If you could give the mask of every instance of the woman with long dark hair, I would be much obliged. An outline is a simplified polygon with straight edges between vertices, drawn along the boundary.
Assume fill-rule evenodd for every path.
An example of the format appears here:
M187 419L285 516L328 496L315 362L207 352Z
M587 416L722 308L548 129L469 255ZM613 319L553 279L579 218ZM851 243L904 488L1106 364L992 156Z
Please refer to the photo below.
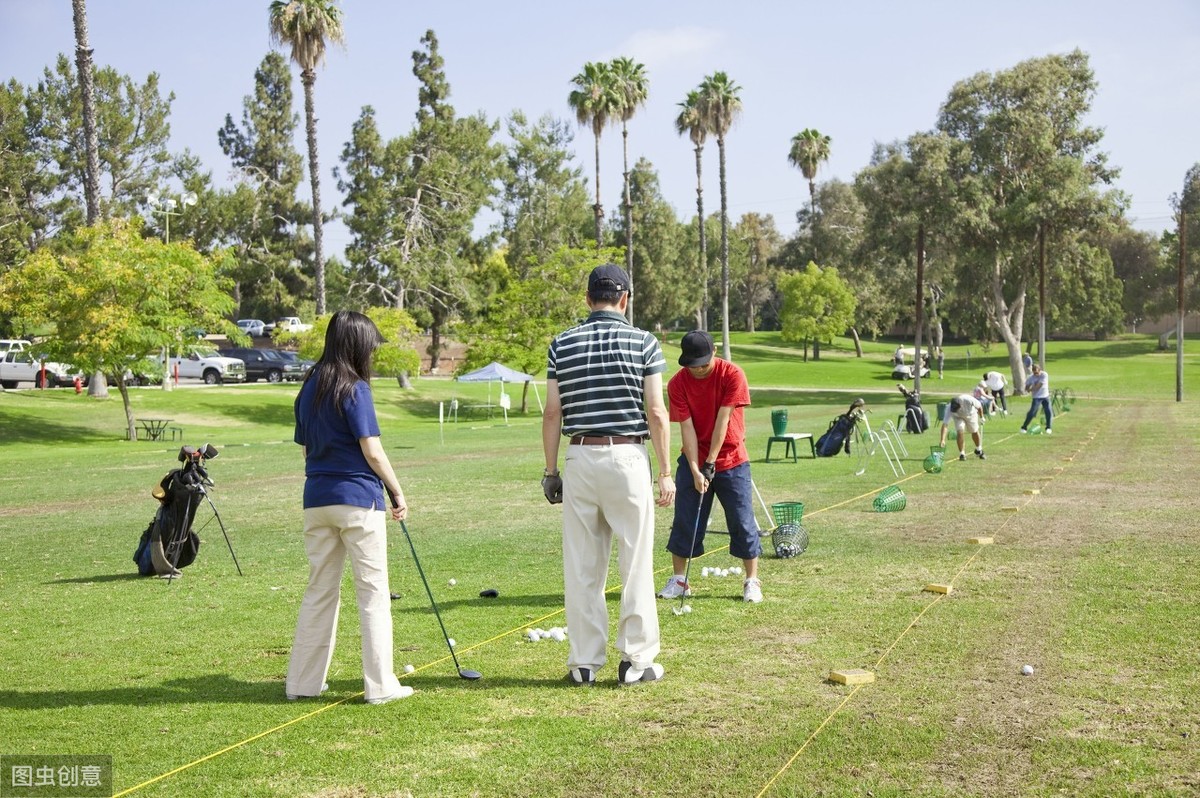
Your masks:
M305 457L304 518L305 545L310 566L309 582L302 601L286 681L286 695L289 700L317 696L329 686L325 683L334 649L344 561L350 555L361 626L365 701L376 705L412 695L412 688L400 684L393 671L392 625L386 554L386 489L399 503L390 513L397 522L406 518L407 509L402 491L392 467L383 450L370 387L371 357L383 339L373 321L356 311L339 311L332 316L326 332L324 353L309 372L295 401L295 442L302 445Z

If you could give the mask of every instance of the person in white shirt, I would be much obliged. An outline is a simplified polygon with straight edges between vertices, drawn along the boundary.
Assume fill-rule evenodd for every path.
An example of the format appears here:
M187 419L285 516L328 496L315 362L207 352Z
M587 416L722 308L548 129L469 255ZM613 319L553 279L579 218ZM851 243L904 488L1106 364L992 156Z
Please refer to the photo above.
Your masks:
M1005 375L997 371L988 371L983 376L983 381L1000 407L1003 415L1008 416L1008 410L1005 392L1006 392L1007 382Z
M1032 373L1026 381L1025 390L1030 393L1032 398L1031 405L1021 429L1021 433L1027 433L1029 424L1035 417L1040 404L1044 412L1045 420L1045 434L1052 435L1051 427L1053 416L1050 400L1049 380L1048 375L1039 364L1035 363L1032 366Z
M970 394L964 394L952 399L947 406L942 422L939 445L944 450L947 441L949 425L954 422L957 431L959 460L965 462L965 433L969 430L975 446L975 455L982 460L986 458L982 448L982 438L979 426L983 416L983 408L980 402Z

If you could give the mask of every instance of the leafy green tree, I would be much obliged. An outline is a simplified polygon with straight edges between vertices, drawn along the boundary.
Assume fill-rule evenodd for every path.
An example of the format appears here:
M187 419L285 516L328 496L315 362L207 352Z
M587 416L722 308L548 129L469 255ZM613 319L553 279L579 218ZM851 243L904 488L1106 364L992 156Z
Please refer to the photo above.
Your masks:
M696 191L697 199L697 215L698 249L697 266L702 278L703 290L700 295L697 324L699 329L708 330L709 269L706 231L704 221L703 185L702 176L702 154L708 131L705 120L701 112L701 94L699 90L690 91L684 101L678 104L680 111L675 121L675 128L679 135L687 134L693 145L695 155L697 183Z
M593 132L595 145L595 202L593 206L596 248L603 246L603 206L601 202L600 169L600 140L603 130L620 110L622 99L613 80L611 64L600 62L587 62L582 71L572 78L571 83L576 87L568 96L568 104L574 111L579 124L589 126Z
M420 330L410 314L405 311L393 308L373 307L362 311L376 324L385 342L373 353L372 364L374 372L380 376L397 378L402 387L408 387L407 375L420 373L420 357L414 345L420 337ZM332 314L315 317L312 330L295 335L295 341L300 357L316 361L323 354L326 334Z
M748 332L756 331L756 322L765 307L773 297L774 275L773 259L782 243L782 237L776 227L773 216L751 213L742 215L733 231L732 237L736 243L736 254L730 260L738 266L730 266L737 300L736 305L744 320L743 328ZM771 315L777 315L777 311L773 311Z
M309 242L297 233L310 219L310 209L295 198L303 175L303 159L292 144L300 120L293 110L292 78L286 61L280 53L268 52L254 73L254 94L244 97L240 126L228 114L217 134L222 151L228 156L240 179L232 189L210 196L203 185L192 184L200 197L199 212L180 219L186 224L195 219L209 217L220 225L216 235L221 245L233 247L238 257L233 276L240 313L249 317L271 318L300 313L302 298L312 294L312 286L299 264L307 257ZM205 182L192 172L184 179Z
M1111 257L1106 250L1078 237L1056 241L1055 249L1058 254L1047 278L1048 283L1053 285L1055 301L1048 310L1047 325L1059 332L1090 333L1099 341L1120 331L1123 325L1122 298L1122 284L1116 277Z
M779 278L778 290L782 298L782 307L780 315L782 338L785 342L804 342L807 361L807 341L829 340L845 331L853 321L855 308L854 295L833 267L822 269L814 263L809 263L804 270L786 274ZM814 359L819 359L819 350L814 350Z
M681 226L670 203L662 195L658 175L650 161L640 158L630 173L630 196L632 200L632 220L634 228L642 232L633 242L634 267L641 276L638 281L639 327L655 329L688 315L698 300L700 286L696 285L690 258ZM630 238L623 222L618 230L620 237L628 242Z
M940 111L937 129L954 141L964 155L948 162L957 184L959 223L958 288L974 293L981 314L1005 343L1016 385L1024 378L1020 348L1027 291L1032 281L1036 286L1038 230L1044 227L1066 233L1098 231L1119 214L1124 197L1106 188L1117 175L1107 164L1107 155L1098 149L1103 130L1083 124L1098 87L1085 52L1078 51L1028 60L994 74L984 72L955 84Z
M574 156L570 148L574 136L568 124L547 114L534 123L529 122L521 111L515 111L506 122L511 143L507 149L501 180L502 190L500 232L507 243L507 260L517 275L522 276L533 266L546 260L563 247L579 247L593 221L581 168L573 163Z
M700 87L700 112L708 131L717 138L719 158L720 212L721 225L722 307L722 357L730 361L729 326L729 226L726 169L726 136L742 110L740 95L741 87L736 85L725 72L717 72L705 78Z
M810 210L815 214L816 193L815 188L815 177L820 166L831 157L831 137L823 134L814 129L806 128L792 138L791 146L788 156L789 163L800 169L810 188Z
M649 84L644 65L626 57L617 57L611 63L611 76L618 100L614 111L621 121L623 142L624 218L625 256L626 270L630 277L631 289L627 312L630 323L634 321L635 272L634 267L634 227L632 213L628 148L628 122L647 101Z
M314 88L316 77L316 67L324 63L327 44L344 44L344 34L341 10L334 0L273 0L270 5L269 27L273 41L290 46L292 59L301 67L301 80L304 88L306 129L310 179L312 197L313 251L316 286L316 312L323 315L326 306L325 285L325 267L323 251L323 224L320 195L320 183L314 102Z
M1125 219L1120 219L1111 231L1103 232L1097 236L1098 244L1106 249L1112 262L1115 276L1123 286L1122 299L1123 321L1135 331L1144 320L1157 318L1167 311L1167 292L1171 277L1166 273L1158 236L1148 232L1137 230Z
M0 85L0 272L22 260L45 240L51 222L47 207L56 189L56 183L47 172L41 168L33 142L33 125L27 114L25 88L14 79Z
M100 168L99 161L99 144L92 58L92 49L89 44L87 20L86 0L72 0L73 22L76 45L76 61L80 90L85 151L84 186L87 224L92 226L99 218L100 213L99 192Z
M167 244L143 235L139 221L110 220L65 236L58 246L41 248L20 265L0 277L0 311L11 316L18 328L43 325L52 319L55 331L41 347L49 358L113 376L123 399L129 438L134 438L134 420L124 375L130 363L165 347L178 346L187 330L198 326L239 337L239 330L224 317L234 308L228 284L216 276L217 266L186 243Z

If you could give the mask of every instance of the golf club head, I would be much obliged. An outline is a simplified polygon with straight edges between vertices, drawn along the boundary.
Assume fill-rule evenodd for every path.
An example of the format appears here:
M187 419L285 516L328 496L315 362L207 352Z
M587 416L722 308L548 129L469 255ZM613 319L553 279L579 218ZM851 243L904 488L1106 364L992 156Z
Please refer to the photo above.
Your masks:
M195 447L185 445L181 447L178 456L178 462L185 462L195 456L196 452Z
M200 449L202 457L206 459L211 459L216 458L219 454L219 450L211 444L205 443Z
M482 674L479 672L474 670L458 668L458 673L460 677L466 680L476 681L482 679Z

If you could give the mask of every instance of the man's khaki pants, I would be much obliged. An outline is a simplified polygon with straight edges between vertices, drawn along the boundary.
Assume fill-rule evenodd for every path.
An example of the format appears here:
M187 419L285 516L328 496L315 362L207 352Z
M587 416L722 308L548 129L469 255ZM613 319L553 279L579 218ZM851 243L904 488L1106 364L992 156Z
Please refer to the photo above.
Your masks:
M648 454L644 445L619 444L615 445L568 445L565 459L563 541L565 605L569 639L568 668L587 668L595 672L606 663L608 620L605 587L614 533L617 539L619 572L623 583L615 648L639 670L652 665L661 649L653 573L654 505Z
M343 505L332 505L304 509L305 546L310 564L309 582L301 606L286 681L286 691L288 695L314 696L319 694L326 680L335 645L341 585L345 559L349 553L360 617L365 698L369 700L395 695L400 686L393 669L392 624L386 553L386 516L384 511Z

